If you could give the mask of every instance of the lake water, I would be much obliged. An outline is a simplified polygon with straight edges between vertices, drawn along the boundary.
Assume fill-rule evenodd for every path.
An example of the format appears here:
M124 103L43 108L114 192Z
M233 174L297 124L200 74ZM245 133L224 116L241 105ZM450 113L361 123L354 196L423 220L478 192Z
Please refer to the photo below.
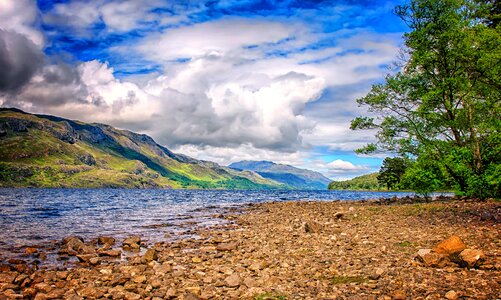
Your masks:
M0 189L0 251L12 250L26 245L42 244L71 235L77 235L87 238L94 238L100 235L109 235L120 239L135 233L148 238L149 242L164 240L166 234L182 234L197 226L210 226L222 221L211 216L225 209L251 203L257 203L267 201L314 200L324 201L343 200L347 201L385 197L413 195L409 193L342 191L252 191L206 190L104 189Z

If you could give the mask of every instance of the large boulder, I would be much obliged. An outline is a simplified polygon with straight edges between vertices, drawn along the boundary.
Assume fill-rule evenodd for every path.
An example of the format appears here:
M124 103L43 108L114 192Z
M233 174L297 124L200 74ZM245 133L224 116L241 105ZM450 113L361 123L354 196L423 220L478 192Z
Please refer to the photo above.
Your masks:
M437 244L431 251L437 253L442 254L448 256L458 255L460 253L466 248L466 246L459 236L455 235L453 235L447 239Z
M471 268L479 266L483 261L485 257L485 256L482 250L472 249L464 249L459 255L459 264L466 267Z

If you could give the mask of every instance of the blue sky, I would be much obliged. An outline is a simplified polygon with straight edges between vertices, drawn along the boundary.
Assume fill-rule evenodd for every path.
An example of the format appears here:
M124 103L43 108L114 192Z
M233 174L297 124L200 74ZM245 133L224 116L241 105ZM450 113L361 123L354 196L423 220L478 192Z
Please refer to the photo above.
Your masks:
M269 160L317 170L334 179L348 178L378 170L382 157L359 157L352 150L374 140L372 132L352 132L348 129L351 118L366 112L356 105L355 99L364 95L374 83L382 80L397 56L406 27L391 11L400 1L188 1L140 0L118 1L93 0L87 1L68 0L52 1L7 0L0 2L0 39L16 45L21 51L8 51L3 54L11 67L4 80L7 84L0 91L1 106L15 106L31 112L49 113L90 122L104 122L118 127L150 134L159 142L176 151L199 158L226 164L240 160Z

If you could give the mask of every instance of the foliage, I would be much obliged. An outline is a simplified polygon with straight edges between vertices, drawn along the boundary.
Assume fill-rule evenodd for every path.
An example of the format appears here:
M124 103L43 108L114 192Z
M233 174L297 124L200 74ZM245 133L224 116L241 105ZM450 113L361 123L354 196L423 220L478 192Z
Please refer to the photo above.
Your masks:
M398 6L395 11L408 25L411 32L404 34L405 46L403 53L404 63L395 74L387 76L384 83L374 85L366 96L357 100L359 104L368 106L371 117L359 117L352 121L351 129L377 129L377 142L357 151L361 153L372 153L376 151L388 151L397 153L403 157L417 159L416 164L406 172L404 177L408 185L419 191L427 193L448 183L440 180L451 181L459 194L480 197L501 197L499 179L499 165L501 158L501 27L498 23L499 4L495 1L455 0L412 0L409 4Z
M408 166L407 160L403 158L399 157L390 158L392 157L388 157L384 159L377 178L378 182L382 185L385 185L389 191L390 190L396 188L405 172Z
M329 190L383 190L385 185L380 184L377 179L378 173L372 173L370 174L362 175L349 180L343 181L334 181L329 184Z

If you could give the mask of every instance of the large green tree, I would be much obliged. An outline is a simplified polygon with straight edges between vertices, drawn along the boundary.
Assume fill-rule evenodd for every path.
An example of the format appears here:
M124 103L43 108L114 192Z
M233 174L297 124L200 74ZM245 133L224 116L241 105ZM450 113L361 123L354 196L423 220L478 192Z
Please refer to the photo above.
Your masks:
M400 182L408 166L407 160L403 158L399 157L388 157L383 160L382 165L377 176L377 181L378 179L379 184L386 186L388 190L396 188Z
M409 174L419 174L419 167L430 175L430 184L438 179L452 181L459 193L480 197L501 197L501 26L498 21L499 4L495 1L461 0L411 0L409 4L398 6L394 12L409 26L410 31L404 35L405 46L402 50L403 59L398 71L386 77L384 83L374 85L366 96L357 100L358 104L368 106L369 116L353 119L351 129L377 129L377 143L368 145L358 152L391 151L418 161L409 170Z

